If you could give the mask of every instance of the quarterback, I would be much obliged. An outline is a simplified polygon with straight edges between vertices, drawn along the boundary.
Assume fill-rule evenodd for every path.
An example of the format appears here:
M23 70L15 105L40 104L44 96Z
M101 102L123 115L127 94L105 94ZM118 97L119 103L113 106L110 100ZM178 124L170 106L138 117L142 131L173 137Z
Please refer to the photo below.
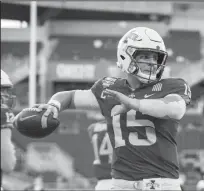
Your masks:
M162 75L166 64L167 54L164 42L160 35L155 31L149 28L143 27L136 27L127 32L120 40L117 49L117 64L119 68L126 73L126 78L106 77L97 81L90 90L76 90L59 92L53 95L47 104L42 104L35 106L40 109L46 109L43 118L47 118L50 113L53 113L56 118L61 111L71 108L82 109L99 109L106 119L108 127L108 132L113 149L112 163L111 167L112 185L112 189L161 190L180 190L179 177L179 166L177 158L177 145L175 140L178 128L179 120L184 116L186 109L186 105L190 103L191 93L189 86L183 79L171 78L162 79Z
M93 146L94 156L95 158L93 162L94 173L96 178L98 179L97 184L95 188L95 190L110 190L112 183L111 171L112 151L112 147L108 134L107 129L107 125L105 121L101 121L96 123L91 124L88 128L88 132Z
M9 172L13 170L15 166L16 162L16 159L14 146L11 140L11 135L12 131L11 130L13 127L12 120L14 116L12 109L15 98L16 97L12 95L11 90L13 85L12 84L7 74L2 70L1 71L1 171L5 172Z

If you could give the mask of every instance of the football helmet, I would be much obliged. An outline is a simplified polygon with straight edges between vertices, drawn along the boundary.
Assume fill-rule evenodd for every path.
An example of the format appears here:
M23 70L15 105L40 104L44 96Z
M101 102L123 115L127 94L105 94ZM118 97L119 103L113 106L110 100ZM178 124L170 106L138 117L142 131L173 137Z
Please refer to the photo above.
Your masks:
M10 109L14 107L15 103L16 96L13 95L12 92L13 85L8 75L2 70L1 71L1 108L10 108Z
M120 40L118 44L117 51L117 66L123 70L125 72L134 75L143 83L148 83L156 81L160 79L164 70L165 65L166 61L168 55L167 54L166 48L162 38L161 37L157 32L152 29L144 27L136 27L127 32ZM138 55L142 54L144 52L150 52L158 55L157 61L156 63L142 62L141 62L136 59ZM143 72L140 67L143 64L148 64L152 68L148 74ZM156 64L156 70L154 75L151 71Z

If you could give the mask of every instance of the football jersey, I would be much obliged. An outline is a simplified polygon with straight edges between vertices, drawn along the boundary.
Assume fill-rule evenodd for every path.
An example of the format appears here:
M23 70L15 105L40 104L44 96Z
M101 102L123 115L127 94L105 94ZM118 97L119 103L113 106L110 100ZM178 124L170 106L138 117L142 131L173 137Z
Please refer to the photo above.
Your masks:
M95 158L93 162L94 173L96 178L99 180L104 179L111 179L111 171L112 151L112 146L110 141L109 136L107 132L107 124L104 122L99 122L91 125L90 125L88 129L91 140L93 146L94 156Z
M1 129L8 128L13 128L13 121L14 115L12 111L10 109L6 108L1 108Z
M132 98L141 99L157 99L162 98L170 94L178 94L185 100L186 104L189 104L191 98L191 94L189 86L183 79L171 78L161 80L155 83L147 84L135 90L131 89L126 79L106 77L96 82L91 89L97 100L100 106L101 111L107 121L109 135L113 149L112 168L112 177L117 179L134 180L140 180L146 178L155 178L159 177L170 178L179 178L179 166L177 156L177 144L175 139L178 129L179 120L157 118L147 115L145 115L138 111L130 110L129 112L111 117L111 111L121 104L117 101L104 95L103 91L107 88L120 92Z

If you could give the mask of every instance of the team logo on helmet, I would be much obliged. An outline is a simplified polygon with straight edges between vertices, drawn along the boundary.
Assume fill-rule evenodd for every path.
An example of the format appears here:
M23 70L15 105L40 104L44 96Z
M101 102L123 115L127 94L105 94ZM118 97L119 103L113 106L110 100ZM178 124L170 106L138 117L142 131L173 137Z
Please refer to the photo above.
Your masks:
M142 38L138 33L133 31L134 32L132 32L129 34L128 35L124 40L123 42L126 43L128 42L128 39L130 39L134 41L141 41L142 39Z

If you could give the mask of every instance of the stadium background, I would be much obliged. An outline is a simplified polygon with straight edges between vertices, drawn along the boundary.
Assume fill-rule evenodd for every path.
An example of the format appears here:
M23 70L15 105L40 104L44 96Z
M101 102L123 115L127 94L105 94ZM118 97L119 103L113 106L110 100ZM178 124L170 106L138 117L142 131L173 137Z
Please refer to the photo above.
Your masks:
M53 93L63 90L82 89L88 89L98 78L113 75L123 76L116 67L116 49L119 38L131 28L138 26L146 26L156 30L163 36L169 55L165 76L182 77L190 84L192 91L192 103L188 109L187 113L182 120L178 137L178 147L180 155L181 179L185 181L183 190L195 190L199 180L203 179L204 167L204 122L203 118L204 102L204 3L170 2L141 2L127 1L123 2L67 1L38 1L37 6L37 97L38 103L47 101ZM14 129L13 134L13 141L17 148L18 162L14 172L3 175L3 183L8 190L32 188L36 184L35 189L46 188L60 189L73 188L92 189L96 181L94 177L92 167L93 155L92 146L88 137L87 128L91 123L96 121L96 114L91 111L65 111L60 115L61 123L56 132L46 138L38 140L29 139L21 135ZM29 105L29 55L30 33L29 27L30 19L30 2L1 2L1 67L11 78L15 85L14 91L17 96L17 104L15 114ZM9 20L13 20L12 25Z

